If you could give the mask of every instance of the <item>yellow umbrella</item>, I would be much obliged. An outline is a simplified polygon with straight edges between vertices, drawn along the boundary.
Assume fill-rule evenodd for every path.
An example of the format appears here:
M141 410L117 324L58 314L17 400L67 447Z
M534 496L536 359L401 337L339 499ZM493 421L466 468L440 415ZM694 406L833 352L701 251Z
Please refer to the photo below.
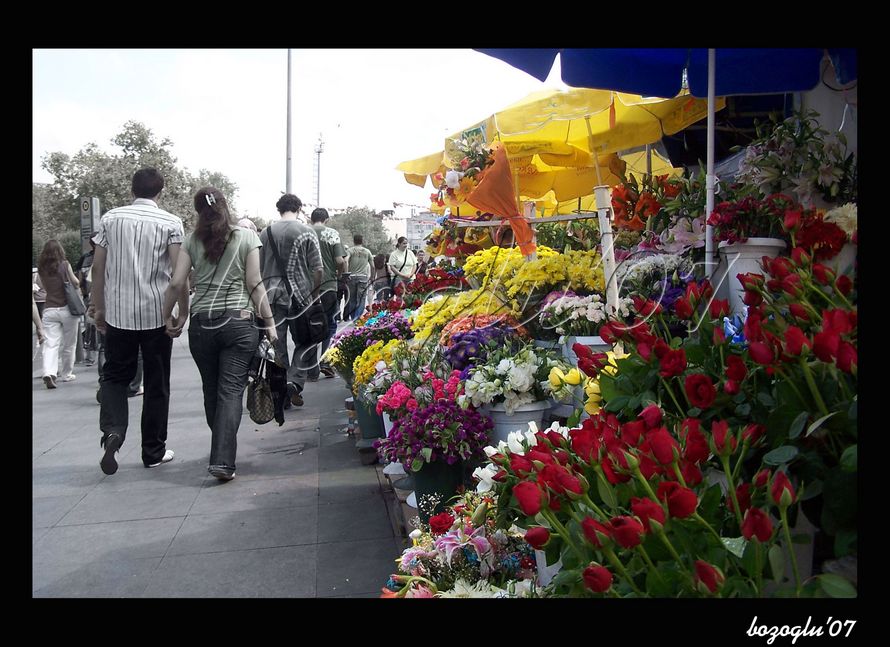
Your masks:
M647 154L645 150L640 152L630 153L622 155L620 159L624 160L627 166L625 174L629 175L632 173L638 178L647 174ZM656 151L650 151L651 157L651 176L667 175L671 177L679 177L683 172L682 168L673 167L669 160L663 157Z

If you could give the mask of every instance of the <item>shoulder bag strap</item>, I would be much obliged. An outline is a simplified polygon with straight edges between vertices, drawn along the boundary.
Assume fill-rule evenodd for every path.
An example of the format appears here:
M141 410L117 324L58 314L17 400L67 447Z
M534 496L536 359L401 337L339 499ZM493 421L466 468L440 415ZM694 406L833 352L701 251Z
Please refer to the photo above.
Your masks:
M272 251L279 269L283 277L287 293L293 299L293 293L291 283L287 276L286 266L283 265L281 259L278 248L277 243L274 238L272 231L273 224L268 227L268 237Z

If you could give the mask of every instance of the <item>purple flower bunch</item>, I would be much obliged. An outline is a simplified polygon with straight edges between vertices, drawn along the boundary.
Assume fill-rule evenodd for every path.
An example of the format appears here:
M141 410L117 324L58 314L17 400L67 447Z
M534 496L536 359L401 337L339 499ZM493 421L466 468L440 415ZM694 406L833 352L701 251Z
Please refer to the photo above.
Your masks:
M494 325L458 333L451 337L451 345L444 351L444 356L454 370L462 371L473 367L479 362L485 362L490 349L499 347L511 342L515 337L509 329Z
M489 433L493 427L492 420L471 408L463 409L456 402L442 399L423 408L419 408L396 420L388 437L374 442L381 458L390 462L398 462L414 471L419 471L426 462L443 461L450 465L460 460L468 460L474 457L485 458L484 449L489 443Z

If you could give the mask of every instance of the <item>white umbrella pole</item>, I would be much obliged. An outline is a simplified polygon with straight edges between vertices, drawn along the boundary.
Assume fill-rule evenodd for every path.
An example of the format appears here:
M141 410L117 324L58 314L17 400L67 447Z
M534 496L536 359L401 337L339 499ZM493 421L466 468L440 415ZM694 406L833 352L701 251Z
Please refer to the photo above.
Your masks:
M609 187L602 184L601 174L596 149L593 145L593 138L588 116L585 118L589 139L589 146L594 155L595 166L598 186L594 187L596 210L597 208L602 251L604 275L606 290L606 298L607 312L614 314L617 310L618 304L618 289L615 279L616 261L615 263L613 234L609 216L611 208L611 202L609 194Z
M714 207L715 180L714 171L715 98L715 51L712 47L708 52L708 104L707 127L707 154L706 177L706 205L705 218L707 222ZM709 280L717 266L714 260L714 252L713 229L711 225L706 224L706 253L705 264L706 276Z

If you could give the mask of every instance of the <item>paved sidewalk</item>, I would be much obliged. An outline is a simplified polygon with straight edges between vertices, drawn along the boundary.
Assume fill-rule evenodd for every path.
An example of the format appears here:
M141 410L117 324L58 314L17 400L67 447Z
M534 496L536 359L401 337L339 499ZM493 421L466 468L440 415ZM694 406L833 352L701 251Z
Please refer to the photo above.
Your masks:
M170 418L167 447L175 451L174 461L152 469L142 467L139 440L142 397L131 398L129 436L118 454L119 472L107 477L100 469L96 367L75 366L77 380L47 391L40 378L39 363L34 363L32 463L33 511L32 593L36 597L377 597L403 547L402 539L394 535L375 467L361 465L353 440L345 434L344 383L339 377L306 384L305 406L286 410L286 424L255 425L245 413L240 427L236 479L225 484L206 474L211 435L204 419L200 378L183 336L173 342Z

